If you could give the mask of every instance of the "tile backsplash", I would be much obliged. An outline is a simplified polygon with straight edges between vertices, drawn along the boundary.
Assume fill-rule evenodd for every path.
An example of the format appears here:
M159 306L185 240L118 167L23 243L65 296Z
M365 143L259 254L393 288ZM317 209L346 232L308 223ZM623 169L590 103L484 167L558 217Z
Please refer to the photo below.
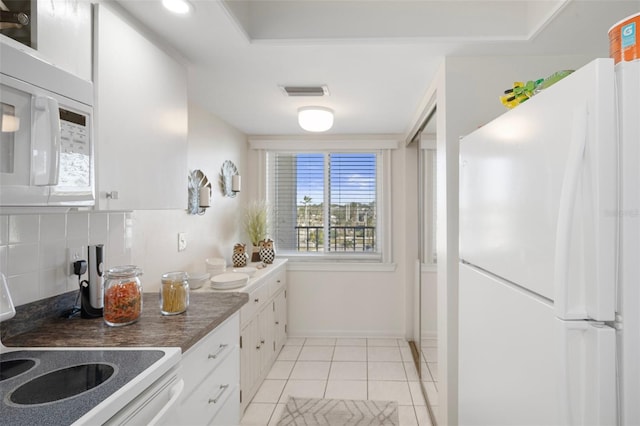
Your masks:
M121 212L98 213L92 212L68 212L62 213L20 214L0 215L0 272L4 273L7 279L13 302L17 306L78 289L78 277L73 275L69 276L70 265L67 256L67 248L82 248L82 259L87 260L87 246L91 244L104 244L106 249L105 270L112 266L131 263L131 212Z

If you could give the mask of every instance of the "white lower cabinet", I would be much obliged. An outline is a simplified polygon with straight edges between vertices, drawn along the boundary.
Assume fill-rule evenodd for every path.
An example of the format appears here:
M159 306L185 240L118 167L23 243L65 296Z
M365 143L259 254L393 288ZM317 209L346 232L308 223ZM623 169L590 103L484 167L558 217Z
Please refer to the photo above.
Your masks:
M286 269L284 265L278 265L276 271L264 279L264 282L249 293L249 301L241 310L241 368L241 395L240 406L243 413L271 368L286 340L287 326L286 281Z
M239 313L236 313L184 353L181 362L185 384L179 412L181 424L188 425L236 425L240 423L239 394L240 388Z
M275 334L275 348L281 348L285 345L287 337L287 309L286 290L282 289L274 296L274 312Z

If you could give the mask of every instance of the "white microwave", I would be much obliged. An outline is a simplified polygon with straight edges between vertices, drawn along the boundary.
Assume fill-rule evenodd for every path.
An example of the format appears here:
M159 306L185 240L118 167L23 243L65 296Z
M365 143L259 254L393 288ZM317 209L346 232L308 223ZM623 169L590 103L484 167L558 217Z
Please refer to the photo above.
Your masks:
M0 207L57 206L91 206L95 204L95 181L92 119L93 115L93 85L34 56L28 52L0 42Z

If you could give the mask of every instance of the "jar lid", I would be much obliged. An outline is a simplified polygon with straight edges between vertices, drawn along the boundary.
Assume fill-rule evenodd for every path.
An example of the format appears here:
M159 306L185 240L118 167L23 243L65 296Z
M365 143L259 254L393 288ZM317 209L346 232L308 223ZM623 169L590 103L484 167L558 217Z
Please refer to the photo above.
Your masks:
M175 272L170 272L162 274L162 281L184 281L188 280L189 276L187 272L179 271L173 271Z
M105 274L107 278L126 278L135 277L139 276L143 274L142 269L134 265L124 265L122 266L118 266L108 269Z

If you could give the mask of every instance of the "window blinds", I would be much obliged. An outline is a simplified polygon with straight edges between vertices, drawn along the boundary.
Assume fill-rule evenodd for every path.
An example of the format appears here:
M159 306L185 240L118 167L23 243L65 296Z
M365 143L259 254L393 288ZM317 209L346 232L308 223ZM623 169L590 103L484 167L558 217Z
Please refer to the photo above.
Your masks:
M377 153L290 153L274 152L269 154L272 160L273 205L275 209L274 238L279 250L300 252L345 251L376 251L377 189Z

